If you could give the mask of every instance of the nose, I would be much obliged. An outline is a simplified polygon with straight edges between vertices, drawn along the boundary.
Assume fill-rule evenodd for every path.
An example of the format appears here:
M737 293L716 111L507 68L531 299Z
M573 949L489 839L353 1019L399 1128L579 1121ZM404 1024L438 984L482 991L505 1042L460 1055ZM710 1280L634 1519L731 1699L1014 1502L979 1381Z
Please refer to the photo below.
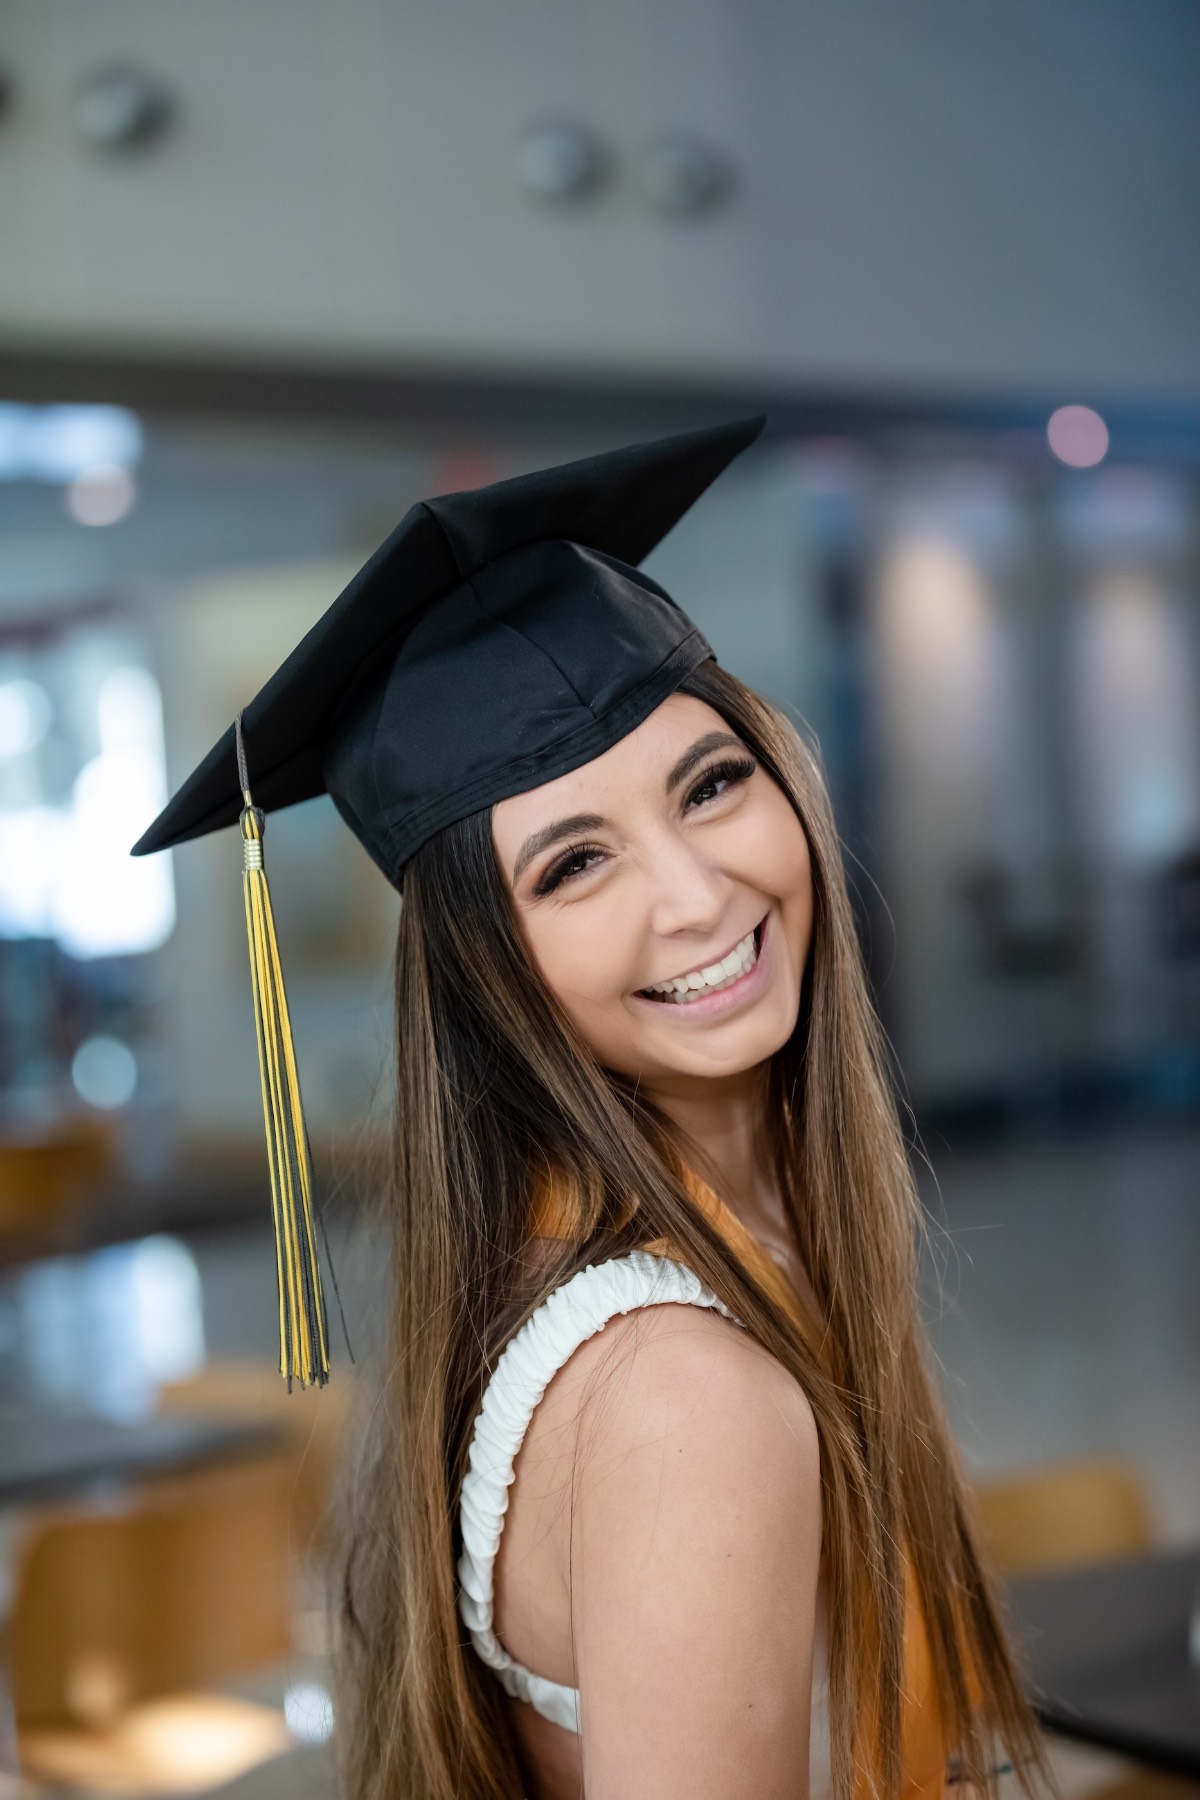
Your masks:
M700 851L694 841L666 830L657 838L647 859L650 893L649 919L651 928L657 936L710 935L720 924L728 902L728 881L721 869Z

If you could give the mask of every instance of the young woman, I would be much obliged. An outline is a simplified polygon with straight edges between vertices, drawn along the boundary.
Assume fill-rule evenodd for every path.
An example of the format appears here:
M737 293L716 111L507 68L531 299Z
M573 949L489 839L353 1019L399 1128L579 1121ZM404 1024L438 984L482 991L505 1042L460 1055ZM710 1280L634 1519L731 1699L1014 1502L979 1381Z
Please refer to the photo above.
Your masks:
M418 507L252 705L238 741L219 744L138 849L157 848L236 818L242 790L248 868L263 861L248 789L281 805L324 787L403 897L397 954L397 1096L394 1167L385 1202L394 1248L386 1357L344 1590L345 1693L339 1731L351 1800L926 1800L953 1780L992 1790L1006 1756L1031 1792L1040 1752L973 1535L969 1504L926 1364L915 1304L916 1199L851 920L833 820L816 761L786 720L718 666L692 622L634 565L761 426L759 422L631 450Z

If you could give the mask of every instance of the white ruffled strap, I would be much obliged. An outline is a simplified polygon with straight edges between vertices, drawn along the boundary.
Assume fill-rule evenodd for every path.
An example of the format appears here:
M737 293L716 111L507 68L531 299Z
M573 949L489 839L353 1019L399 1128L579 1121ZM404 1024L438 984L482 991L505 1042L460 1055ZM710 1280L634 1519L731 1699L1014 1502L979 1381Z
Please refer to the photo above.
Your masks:
M462 1554L457 1568L460 1582L459 1610L479 1657L495 1672L508 1693L529 1703L544 1717L577 1734L581 1728L579 1690L541 1678L514 1661L501 1646L493 1630L494 1568L518 1452L533 1414L552 1378L580 1345L603 1328L611 1318L646 1306L673 1303L703 1306L735 1319L725 1305L685 1265L638 1250L626 1256L584 1268L549 1296L505 1348L491 1376L475 1423L461 1495Z

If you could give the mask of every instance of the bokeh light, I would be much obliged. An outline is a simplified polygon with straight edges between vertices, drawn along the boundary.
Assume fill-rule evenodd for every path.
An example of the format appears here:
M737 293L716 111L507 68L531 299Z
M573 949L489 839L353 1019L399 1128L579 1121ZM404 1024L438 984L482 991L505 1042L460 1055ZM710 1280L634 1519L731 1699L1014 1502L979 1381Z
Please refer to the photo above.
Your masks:
M304 1743L317 1744L326 1742L332 1735L334 1719L332 1700L327 1690L317 1682L301 1682L289 1686L284 1695L283 1706L286 1723L293 1737Z
M114 464L99 464L85 470L72 480L66 490L66 505L71 517L81 524L94 527L108 526L117 523L129 513L136 499L136 484L129 470Z
M1047 424L1047 439L1051 450L1060 461L1074 468L1091 468L1102 462L1109 448L1109 432L1103 418L1091 408L1080 405L1067 405L1056 409Z
M121 1040L107 1035L97 1035L86 1040L76 1052L71 1065L72 1081L79 1096L89 1105L99 1110L115 1110L125 1105L132 1099L137 1083L137 1064L132 1052Z

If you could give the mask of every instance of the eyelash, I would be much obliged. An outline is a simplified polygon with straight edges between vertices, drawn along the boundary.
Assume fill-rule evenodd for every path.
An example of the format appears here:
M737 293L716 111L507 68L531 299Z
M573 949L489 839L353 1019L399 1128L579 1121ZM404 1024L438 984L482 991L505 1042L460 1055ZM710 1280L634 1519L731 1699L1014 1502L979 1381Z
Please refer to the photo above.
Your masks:
M576 868L571 867L585 857L603 854L602 847L589 843L578 843L565 850L543 875L535 886L535 895L540 898L554 892L564 881L573 879L586 872L586 864ZM741 757L731 757L711 767L695 782L688 795L688 804L692 802L698 793L720 781L735 783L747 780L756 772L758 765L755 758L748 754Z
M758 765L754 757L748 754L742 756L732 756L706 770L693 786L688 795L689 803L700 790L718 781L725 780L732 784L747 780L756 772Z

